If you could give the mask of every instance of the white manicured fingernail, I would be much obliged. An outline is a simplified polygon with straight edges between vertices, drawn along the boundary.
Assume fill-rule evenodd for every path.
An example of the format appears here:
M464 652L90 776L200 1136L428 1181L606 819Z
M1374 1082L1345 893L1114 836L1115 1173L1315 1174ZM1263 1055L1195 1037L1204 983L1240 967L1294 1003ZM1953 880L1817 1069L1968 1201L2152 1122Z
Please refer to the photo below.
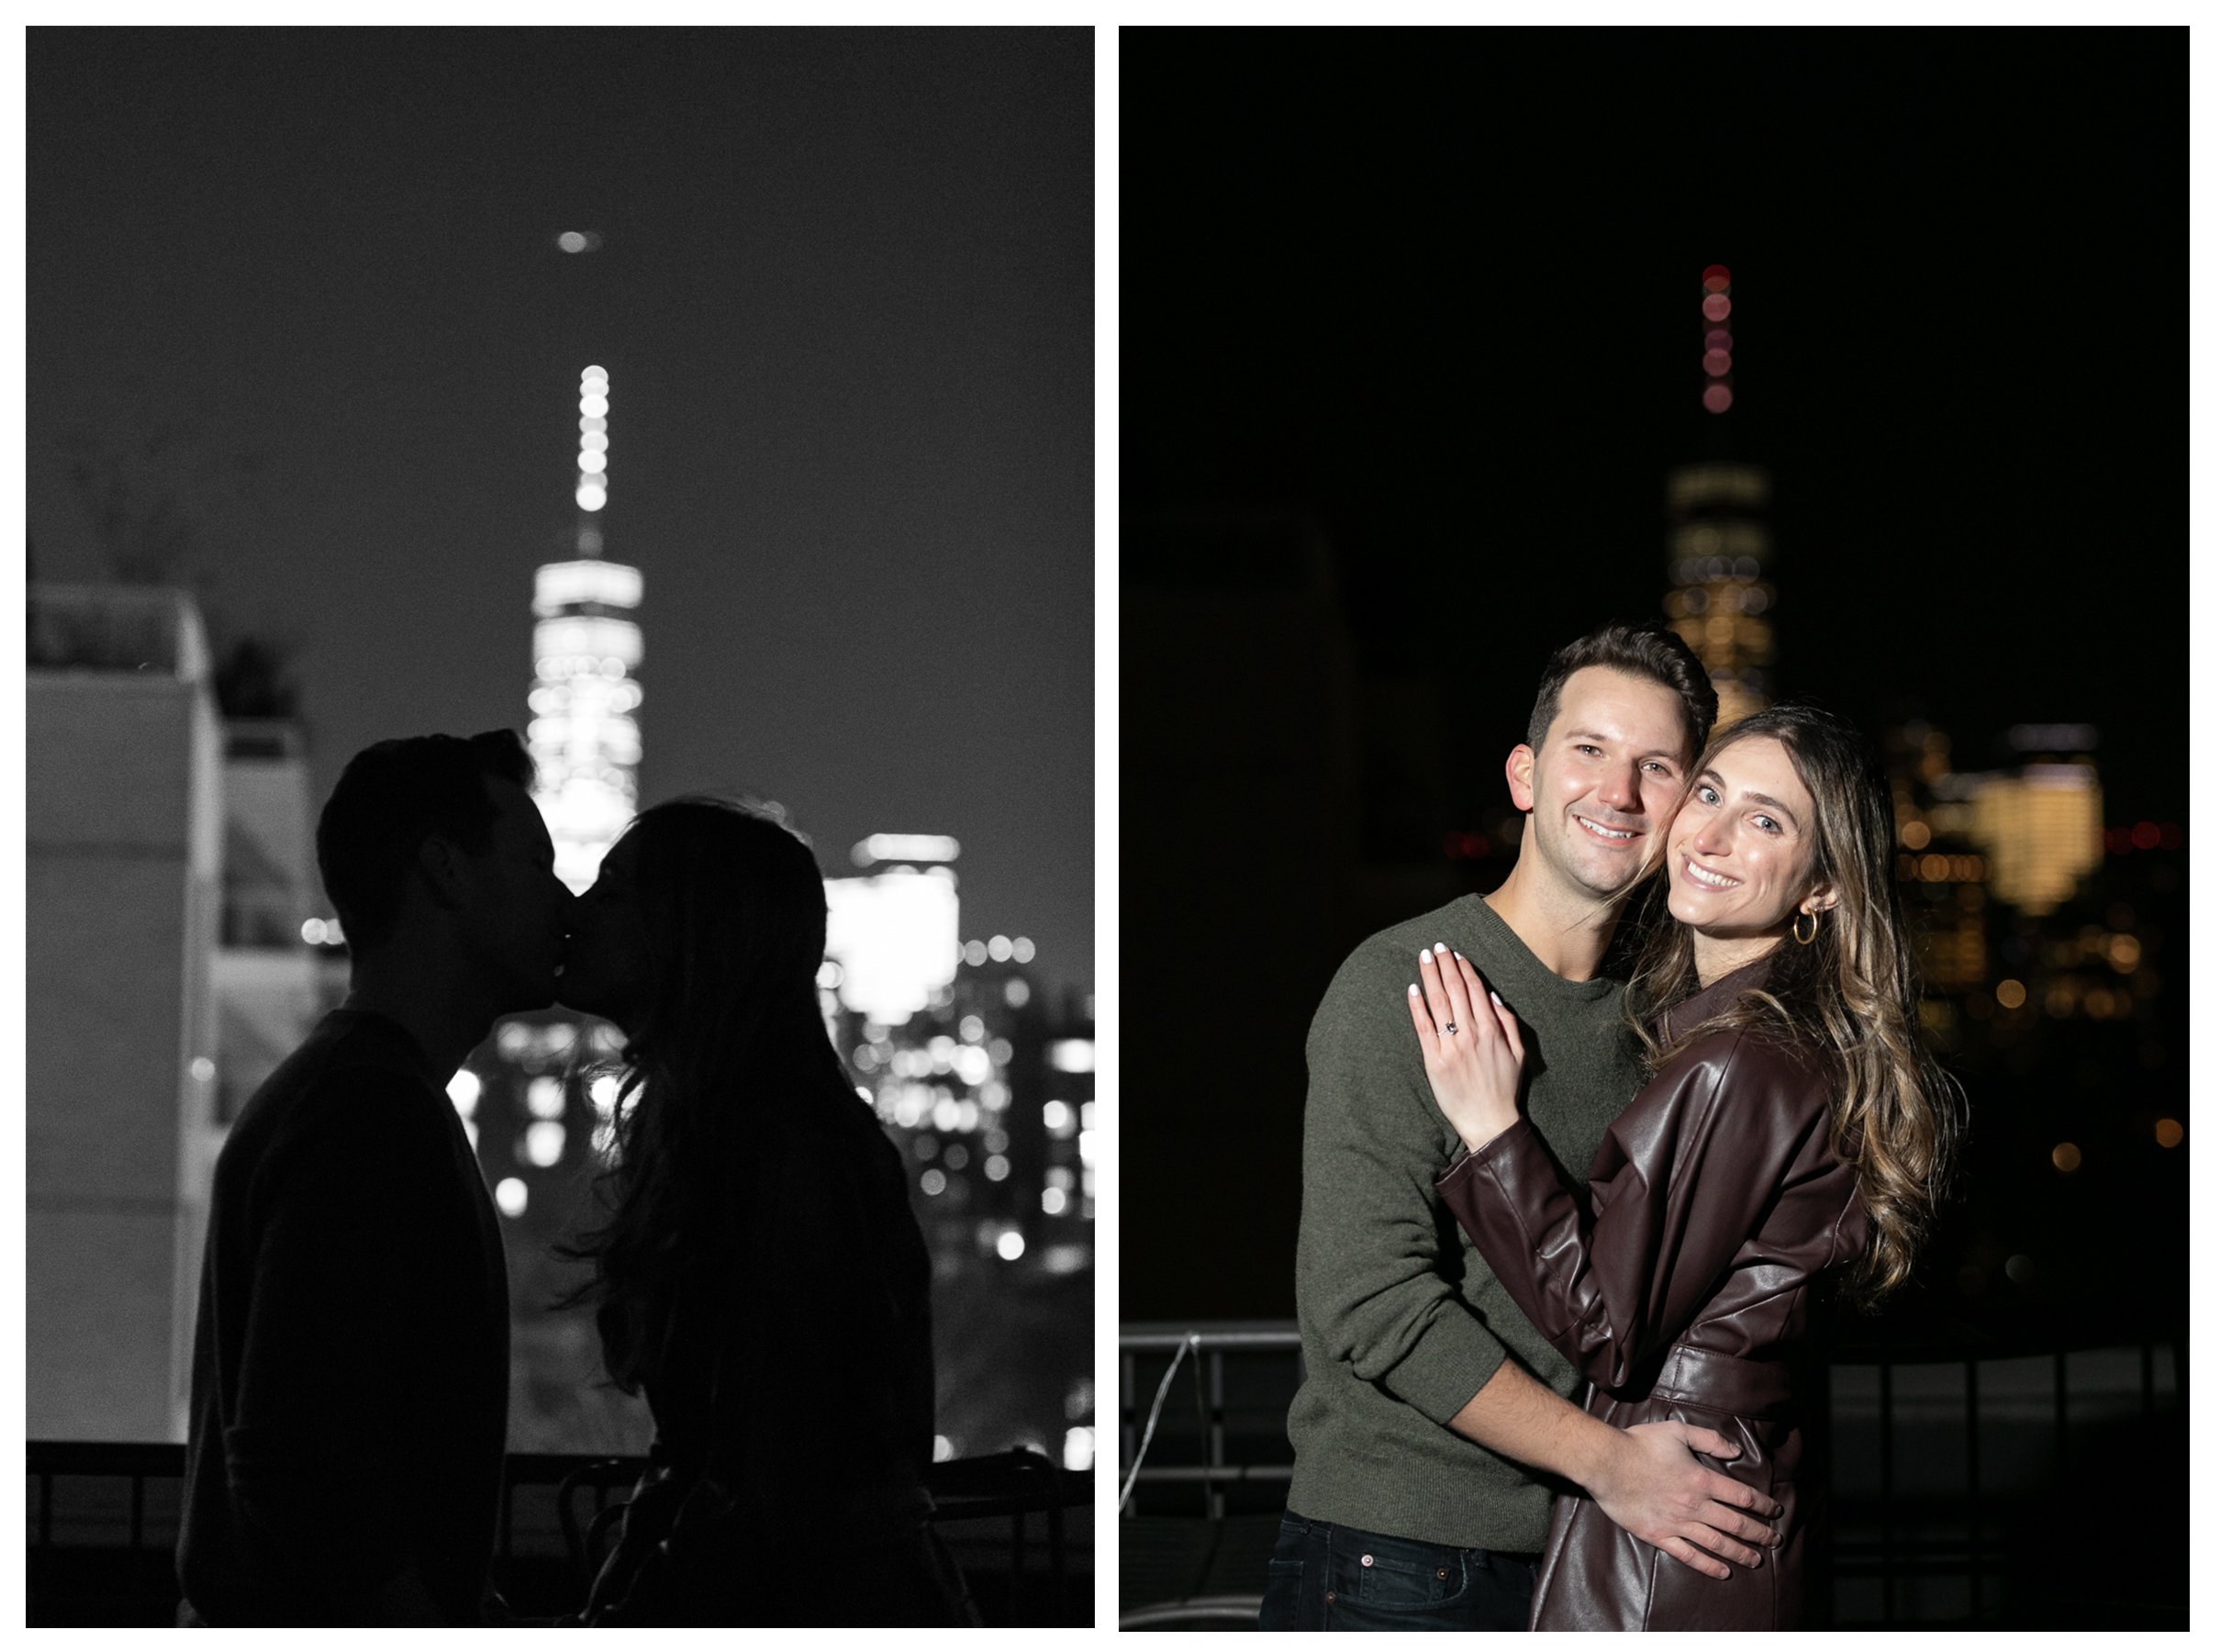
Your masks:
M1421 963L1424 966L1433 963L1432 954L1429 951L1423 949L1419 955Z
M1409 996L1415 998L1419 996L1420 988L1416 984L1412 984L1407 988L1407 992Z
M1433 950L1437 954L1443 953L1448 950L1444 943L1436 943Z
M1491 1001L1501 1009L1502 1006L1502 1001L1498 994L1492 988L1490 995Z

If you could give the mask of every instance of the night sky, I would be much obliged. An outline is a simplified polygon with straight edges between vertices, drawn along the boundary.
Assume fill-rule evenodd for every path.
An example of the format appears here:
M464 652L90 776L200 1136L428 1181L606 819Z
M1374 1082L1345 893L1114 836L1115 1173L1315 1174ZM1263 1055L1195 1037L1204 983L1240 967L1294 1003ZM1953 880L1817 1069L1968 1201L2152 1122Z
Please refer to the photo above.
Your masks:
M1332 541L1359 661L1431 669L1483 720L1491 774L1519 733L1546 652L1611 617L1657 618L1666 586L1664 473L1714 442L1772 471L1777 695L1808 695L1869 727L1920 713L1950 731L1960 767L2001 762L1996 738L2018 721L2095 723L2109 819L2179 818L2187 807L2188 58L2185 30L1594 29L1204 35L1124 31L1122 91L1150 119L1127 122L1122 168L1122 502L1127 512L1291 504L1315 515ZM1717 420L1702 410L1700 273L1717 262L1733 273L1736 407Z
M173 575L200 589L219 638L258 632L292 648L320 802L352 751L391 734L525 724L534 565L572 553L577 375L597 363L612 381L606 554L644 572L642 802L707 787L782 801L833 873L867 832L922 831L958 837L965 935L1030 934L1043 977L1092 991L1093 44L1088 30L38 30L30 31L28 214L28 519L35 578L95 581L110 570L69 471L80 457L145 501L169 493L193 531ZM598 233L599 251L560 251L564 230Z
M2015 723L2094 724L2106 824L2183 821L2188 807L2188 54L2185 30L1597 29L1122 34L1122 1314L1137 1321L1286 1317L1291 1299L1306 1026L1337 962L1370 931L1499 882L1509 863L1447 864L1443 832L1484 829L1509 812L1502 773L1551 651L1609 620L1664 618L1667 471L1716 454L1770 471L1775 698L1810 697L1876 736L1913 717L1943 728L1962 772L2017 765L2005 733ZM2045 1216L2048 1139L2009 1189L1994 1167L2034 1088L1999 1081L1981 1175L2000 1233L2035 1250L2070 1225ZM2140 1204L2145 1231L2093 1230L2178 1267L2181 1160L2082 1177L2075 1198ZM1243 561L1228 521L1306 529L1326 547L1334 593L1306 607ZM1732 272L1735 407L1705 414L1701 276L1717 262ZM2138 913L2171 939L2170 991L2181 994L2190 935L2179 881ZM2182 1096L2188 1027L2174 1018L2152 1093ZM2144 1093L2133 1052L2085 1058L2099 1085ZM2043 1104L2086 1124L2105 1109L2079 1091ZM1161 758L1164 728L1200 728Z

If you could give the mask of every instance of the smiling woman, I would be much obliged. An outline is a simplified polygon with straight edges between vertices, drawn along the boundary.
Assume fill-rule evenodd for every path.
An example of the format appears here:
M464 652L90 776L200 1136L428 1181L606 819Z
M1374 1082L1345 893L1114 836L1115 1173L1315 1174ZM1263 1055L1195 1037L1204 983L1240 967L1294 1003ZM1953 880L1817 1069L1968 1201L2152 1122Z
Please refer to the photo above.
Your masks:
M1813 799L1780 739L1757 735L1723 743L1700 773L1669 832L1669 911L1691 931L1692 955L1700 984L1709 984L1768 952L1793 929L1809 943L1805 927L1837 904L1834 887L1814 875L1814 848L1808 825L1815 818Z

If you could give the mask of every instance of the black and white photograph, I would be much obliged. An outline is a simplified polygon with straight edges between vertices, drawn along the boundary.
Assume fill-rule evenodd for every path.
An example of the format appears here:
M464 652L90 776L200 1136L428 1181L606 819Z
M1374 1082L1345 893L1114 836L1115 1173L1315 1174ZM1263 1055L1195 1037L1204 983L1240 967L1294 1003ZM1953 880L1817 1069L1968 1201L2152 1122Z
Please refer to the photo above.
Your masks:
M27 1616L30 1625L1088 1625L1093 1615L1095 1084L1094 743L1096 38L1088 28L39 28L26 47L27 675L25 875Z

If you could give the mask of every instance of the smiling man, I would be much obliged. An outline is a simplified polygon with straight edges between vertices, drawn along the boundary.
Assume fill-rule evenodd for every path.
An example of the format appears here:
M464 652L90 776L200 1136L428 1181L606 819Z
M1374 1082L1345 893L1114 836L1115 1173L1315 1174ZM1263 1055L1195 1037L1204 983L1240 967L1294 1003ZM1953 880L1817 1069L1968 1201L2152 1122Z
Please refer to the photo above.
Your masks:
M1523 1629L1557 1479L1582 1486L1623 1529L1655 1546L1680 1537L1717 1569L1768 1540L1769 1500L1698 1463L1691 1448L1719 1457L1736 1449L1723 1437L1673 1422L1621 1431L1574 1405L1575 1371L1528 1323L1434 1196L1434 1179L1460 1145L1432 1098L1404 998L1422 948L1442 943L1464 953L1520 1020L1530 1059L1528 1114L1563 1165L1585 1166L1643 1077L1622 1015L1623 985L1598 974L1624 899L1652 865L1717 709L1705 671L1680 639L1661 630L1611 626L1566 646L1545 669L1526 733L1505 765L1512 801L1526 816L1516 865L1488 898L1468 897L1367 940L1338 971L1311 1029L1297 1292L1307 1375L1289 1414L1297 1459L1259 1622L1267 1629Z

